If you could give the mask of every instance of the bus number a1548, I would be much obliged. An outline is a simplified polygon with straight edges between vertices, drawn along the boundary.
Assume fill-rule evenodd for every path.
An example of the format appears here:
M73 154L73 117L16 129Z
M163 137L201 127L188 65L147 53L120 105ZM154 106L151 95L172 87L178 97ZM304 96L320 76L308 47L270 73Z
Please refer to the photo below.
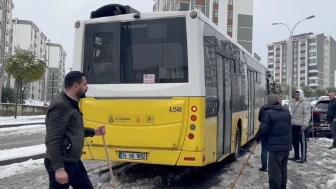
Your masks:
M173 112L171 113L178 112L182 112L182 107L170 107L169 110L169 112Z

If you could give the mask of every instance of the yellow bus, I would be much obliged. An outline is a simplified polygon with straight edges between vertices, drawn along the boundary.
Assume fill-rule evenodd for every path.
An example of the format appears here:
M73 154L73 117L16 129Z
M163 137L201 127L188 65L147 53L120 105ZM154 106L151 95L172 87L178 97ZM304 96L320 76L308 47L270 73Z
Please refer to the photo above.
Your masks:
M239 154L239 148L245 144L253 138L258 128L258 109L263 105L270 86L270 78L268 70L240 45L232 40L224 31L220 29L198 10L188 11L139 13L134 10L127 12L127 8L114 4L99 9L91 14L91 19L76 21L75 26L75 36L73 70L82 70L87 79L89 88L86 98L80 101L80 106L83 116L85 126L94 128L100 125L105 124L107 130L106 139L109 155L112 161L181 166L202 166L221 161L231 155L235 160ZM106 160L102 137L86 138L81 159ZM122 15L114 15L118 10Z

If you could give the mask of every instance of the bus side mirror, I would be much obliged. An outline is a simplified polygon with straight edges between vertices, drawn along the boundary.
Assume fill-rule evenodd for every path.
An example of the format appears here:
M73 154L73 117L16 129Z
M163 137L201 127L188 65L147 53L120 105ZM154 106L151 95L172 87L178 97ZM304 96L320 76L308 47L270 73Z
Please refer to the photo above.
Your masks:
M90 19L92 19L104 17L116 16L118 15L136 13L140 13L140 12L133 8L127 5L113 4L109 4L104 6L103 6L94 11L91 12Z

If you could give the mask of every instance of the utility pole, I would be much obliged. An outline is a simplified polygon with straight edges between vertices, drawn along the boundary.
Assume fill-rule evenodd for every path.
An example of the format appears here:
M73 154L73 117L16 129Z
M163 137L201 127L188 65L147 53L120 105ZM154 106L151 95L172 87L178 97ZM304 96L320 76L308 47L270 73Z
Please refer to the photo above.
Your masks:
M6 39L7 23L7 17L8 11L7 13L8 7L8 1L10 0L5 0L5 5L3 10L2 8L2 12L5 12L4 20L5 20L4 24L4 28L2 33L4 34L2 36L3 42L2 46L1 44L3 51L0 53L2 53L2 57L0 61L1 61L0 75L0 101L1 103L2 91L3 84L4 76L3 78L4 72L4 64L5 60L6 44Z
M288 74L287 72L287 77L289 77L289 110L290 108L290 104L292 103L293 97L292 99L293 91L292 92L293 84L293 74L294 56L294 47L293 43L294 41L293 36L294 30L298 24L305 20L311 19L315 17L315 14L304 19L303 19L296 23L292 30L289 27L289 26L283 23L274 23L271 25L283 25L287 27L290 33L289 43L287 44L288 48L287 46L288 55L287 60L291 60L287 62L288 68L287 66Z

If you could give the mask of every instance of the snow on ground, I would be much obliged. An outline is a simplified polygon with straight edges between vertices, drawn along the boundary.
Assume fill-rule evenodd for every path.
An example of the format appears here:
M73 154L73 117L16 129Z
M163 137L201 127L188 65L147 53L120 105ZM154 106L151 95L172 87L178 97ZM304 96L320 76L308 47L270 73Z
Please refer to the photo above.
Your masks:
M327 148L332 144L332 140L324 138L320 138L315 140L311 138L308 142L308 155L307 162L303 164L296 163L292 161L288 161L288 176L287 189L332 189L336 188L336 149L330 150ZM247 164L235 186L236 189L268 189L268 177L267 173L258 171L261 165L260 160L260 146L259 144L255 150L255 154L251 156L248 164ZM217 185L215 181L210 181L214 183L212 187L207 187L201 186L198 188L216 189L231 188L231 185L247 157L247 154L234 162L227 167L224 167L222 173L217 175L215 180L219 180ZM159 176L152 178L137 179L134 183L120 183L120 177L117 177L116 181L119 188L159 188L157 184L167 182ZM111 184L106 182L102 184L101 189L106 189L111 188ZM180 175L176 175L169 179L179 179ZM293 151L291 151L290 157L293 157ZM121 175L127 177L126 173Z
M35 160L30 160L20 163L15 163L10 165L0 166L0 179L6 178L17 174L22 174L28 172L32 172L37 169L41 168L42 165L43 167L44 160L42 159L39 159Z
M37 119L44 119L45 117L45 115L34 115L32 116L17 116L16 120L15 118L14 120L14 116L0 116L0 120L1 122L4 121L22 120Z
M24 100L24 105L37 106L47 106L50 104L43 101L33 100L26 99L28 100Z
M336 149L330 150L327 148L332 144L332 140L324 138L320 138L315 140L311 138L308 142L307 162L303 164L296 163L292 161L288 161L288 177L287 188L294 189L299 189L303 188L310 189L320 188L327 189L336 188L336 161L335 157L336 153ZM252 155L248 164L239 179L236 185L236 188L243 189L251 188L258 189L264 189L268 188L268 177L267 173L260 172L259 169L261 165L260 160L260 144L256 149L256 154ZM229 187L231 183L240 169L247 156L242 158L241 158L235 163L230 166L228 172L220 176L222 182L219 187L214 187L210 189L216 189ZM291 151L290 157L293 157L293 151Z
M9 160L22 157L26 157L36 155L42 154L46 152L45 144L40 144L42 145L37 145L25 147L17 148L10 149L0 150L0 161Z
M247 154L234 162L224 165L215 165L214 167L220 167L219 171L212 170L213 174L203 170L195 175L190 169L183 170L171 171L172 167L165 168L152 165L144 166L136 164L130 164L125 166L120 169L114 170L116 184L118 189L136 189L167 188L221 189L230 187L248 155ZM328 148L333 141L329 139L321 138L315 140L311 138L308 142L308 151L307 162L303 164L299 164L291 161L288 162L288 189L332 189L336 188L336 149L330 150ZM260 145L258 145L253 156L252 154L249 162L242 173L234 189L268 189L268 174L258 170L260 167ZM4 172L8 176L15 174L33 175L34 177L29 185L15 186L17 188L35 189L38 188L48 188L47 174L43 173L43 175L34 175L34 171L38 168L41 169L43 168L42 160L36 160L34 165L31 169L27 165L33 161L21 163L20 165L16 164L5 166L0 166L0 173ZM110 189L109 177L108 173L102 174L101 176L90 173L90 177L95 187L97 186L97 183L102 183L101 189ZM15 170L13 174L9 175L4 170L11 170ZM185 176L190 174L189 178L192 183L186 181ZM0 174L0 178L6 177ZM290 157L294 154L292 150ZM177 181L179 184L175 187Z
M45 134L45 125L41 124L37 125L30 125L17 127L7 128L1 128L0 126L0 137L2 137L6 138L20 135L21 136L27 136L35 134Z
M41 115L37 116L19 116L15 119L14 120L14 116L8 117L0 117L0 128L2 124L3 125L19 124L40 123L45 123L45 115Z
M0 117L0 128L2 124L3 125L18 124L41 123L44 123L45 121L45 115L39 115L35 116L17 116L16 120L15 118L14 120L14 116L4 117Z

